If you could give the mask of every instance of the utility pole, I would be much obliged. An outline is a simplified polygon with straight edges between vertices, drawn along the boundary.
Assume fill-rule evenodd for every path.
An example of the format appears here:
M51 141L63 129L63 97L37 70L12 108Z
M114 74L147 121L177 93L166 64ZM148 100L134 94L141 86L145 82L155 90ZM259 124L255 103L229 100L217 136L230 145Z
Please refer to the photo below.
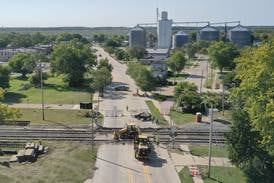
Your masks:
M202 70L202 74L200 86L200 94L202 91L203 78L204 73Z
M92 140L92 153L94 150L94 113L92 109L91 111L92 125L92 130L91 128L92 132L92 138L91 136Z
M222 98L222 114L224 117L224 100L225 90L225 86L223 85Z
M213 106L211 103L210 116L210 129L209 144L209 155L208 170L208 177L210 177L211 171L211 164L212 148L212 139L213 123Z
M45 120L45 116L44 105L44 97L43 82L43 75L42 64L40 60L39 62L38 69L40 72L40 85L41 91L42 105L42 119Z

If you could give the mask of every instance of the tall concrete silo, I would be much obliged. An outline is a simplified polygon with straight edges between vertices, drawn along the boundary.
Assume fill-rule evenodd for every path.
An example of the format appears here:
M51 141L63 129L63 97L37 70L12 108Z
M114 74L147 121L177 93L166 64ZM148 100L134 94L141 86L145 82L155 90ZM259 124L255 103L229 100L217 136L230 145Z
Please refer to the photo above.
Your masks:
M199 31L198 35L196 36L198 36L198 40L211 41L215 41L219 39L220 34L219 30L212 26L209 25L205 27L200 30Z
M173 48L179 48L184 46L188 41L188 34L184 33L186 32L180 31L174 35L173 36Z
M143 28L138 25L137 26L130 30L129 37L129 46L132 47L146 47L146 32Z
M247 28L240 25L237 26L229 30L228 35L228 39L232 42L239 46L247 46L251 44L252 42L251 33Z
M168 13L165 11L162 12L161 20L158 21L157 33L158 35L158 48L165 49L169 49L171 47L172 31L172 20L169 20L168 17Z

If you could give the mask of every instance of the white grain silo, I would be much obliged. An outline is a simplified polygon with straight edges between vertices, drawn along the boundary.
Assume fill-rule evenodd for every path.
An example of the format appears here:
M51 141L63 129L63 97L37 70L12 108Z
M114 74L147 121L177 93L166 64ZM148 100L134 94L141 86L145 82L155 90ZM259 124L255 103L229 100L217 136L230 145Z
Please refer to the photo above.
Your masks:
M168 13L165 11L162 12L161 20L158 21L158 26L157 30L158 36L158 48L165 49L169 49L171 47L172 31L172 20L169 20L168 17Z

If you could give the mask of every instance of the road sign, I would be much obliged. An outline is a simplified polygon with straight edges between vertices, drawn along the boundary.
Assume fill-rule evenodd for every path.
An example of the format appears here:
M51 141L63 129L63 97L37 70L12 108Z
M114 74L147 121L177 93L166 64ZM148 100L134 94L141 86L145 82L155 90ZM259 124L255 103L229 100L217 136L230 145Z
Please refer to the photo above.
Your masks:
M80 105L80 109L92 109L93 107L92 103L88 102L81 102Z

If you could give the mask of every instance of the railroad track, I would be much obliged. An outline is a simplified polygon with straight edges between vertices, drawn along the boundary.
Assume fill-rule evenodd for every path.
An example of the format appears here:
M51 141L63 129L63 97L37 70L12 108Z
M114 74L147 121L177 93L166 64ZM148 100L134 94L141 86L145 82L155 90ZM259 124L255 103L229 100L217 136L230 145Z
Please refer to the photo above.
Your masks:
M0 146L6 143L11 142L20 142L24 141L25 142L35 140L60 141L69 141L90 142L91 140L92 132L89 130L80 129L76 130L68 129L7 129L0 129ZM209 139L209 132L205 131L197 131L195 132L185 131L179 128L176 132L175 143L208 143ZM170 130L166 128L164 129L150 129L142 130L143 133L149 135L157 136L162 143L169 143L172 141L170 136ZM95 130L95 137L94 141L98 143L110 143L114 142L112 134L114 129L100 129ZM225 143L225 139L224 135L226 132L221 131L214 133L213 143Z

